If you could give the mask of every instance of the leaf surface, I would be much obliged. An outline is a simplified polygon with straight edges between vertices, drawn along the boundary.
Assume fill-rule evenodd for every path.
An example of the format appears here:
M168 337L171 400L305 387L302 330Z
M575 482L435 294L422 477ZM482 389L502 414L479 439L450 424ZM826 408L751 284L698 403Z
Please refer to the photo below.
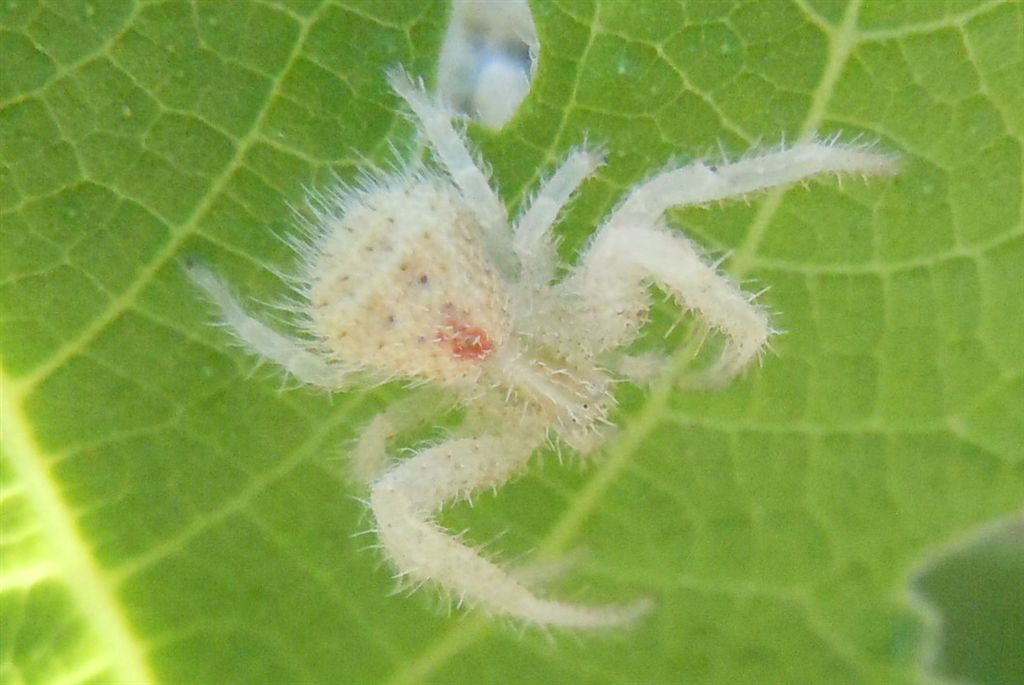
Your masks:
M267 267L288 265L288 250L276 236L295 231L288 207L335 174L352 179L366 163L392 161L391 142L406 150L411 130L384 81L384 68L397 63L430 76L444 29L443 4L296 0L42 2L7 3L0 11L0 292L2 371L0 678L4 683L382 683L901 683L915 680L930 630L908 599L906 582L922 557L985 521L1020 510L1024 496L1024 192L1024 21L1019 1L949 2L542 2L534 7L543 54L533 91L502 134L470 130L508 204L515 209L568 150L586 139L607 146L610 161L568 212L561 231L567 260L631 186L672 159L730 156L816 132L872 140L901 158L905 172L893 179L821 181L706 210L680 210L672 219L710 252L731 251L727 270L758 288L786 331L762 366L718 394L677 390L667 379L648 394L624 387L618 440L592 465L541 458L525 478L444 517L504 559L582 550L576 571L556 591L589 602L652 594L658 607L637 629L607 638L548 638L440 608L427 592L398 598L367 536L368 516L344 476L345 447L366 419L402 392L394 387L333 396L287 386L228 344L179 266L183 256L202 256L253 301L270 300L283 288Z

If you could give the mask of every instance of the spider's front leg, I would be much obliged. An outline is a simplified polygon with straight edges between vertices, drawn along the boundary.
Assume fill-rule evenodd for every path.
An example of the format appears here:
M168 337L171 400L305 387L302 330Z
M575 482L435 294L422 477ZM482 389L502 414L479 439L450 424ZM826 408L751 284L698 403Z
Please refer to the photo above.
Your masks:
M763 189L790 184L823 173L858 173L864 175L894 173L899 167L893 158L856 147L814 141L796 144L791 148L714 167L699 162L661 173L635 188L600 230L567 284L588 302L594 326L594 347L605 350L631 342L649 304L647 286L652 282L664 287L685 308L695 310L709 328L721 331L727 338L721 358L705 373L704 382L714 385L725 383L745 368L764 348L773 332L768 315L746 294L704 260L690 240L664 226L663 215L669 207L701 204L742 196Z
M701 378L708 385L724 384L749 364L765 346L773 331L768 315L743 292L703 260L690 241L662 226L633 225L621 228L611 224L599 233L570 283L592 304L589 308L595 347L606 349L629 343L644 319L649 302L648 284L653 282L665 288L683 307L697 311L708 327L722 331L726 337L725 347L718 361Z
M370 502L382 548L400 576L415 582L433 582L457 599L483 608L493 613L507 615L533 624L582 628L597 628L624 625L642 614L650 606L647 600L628 605L583 606L538 597L511 573L478 553L437 524L433 514L447 502L502 484L519 472L543 437L543 431L529 430L482 437L457 438L423 450L412 458L398 463L371 484Z
M388 451L389 444L398 436L425 424L428 419L442 414L451 408L453 400L426 389L417 389L410 395L392 403L372 418L359 435L353 447L350 457L350 465L352 476L359 485L368 487L390 467L393 461Z

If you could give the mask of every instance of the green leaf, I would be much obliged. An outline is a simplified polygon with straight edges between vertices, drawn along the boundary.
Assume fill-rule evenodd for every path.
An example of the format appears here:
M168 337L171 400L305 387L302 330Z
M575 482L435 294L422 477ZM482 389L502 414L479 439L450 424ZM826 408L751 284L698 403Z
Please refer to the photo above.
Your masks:
M940 649L933 655L939 662L938 667L943 673L973 682L1015 685L1024 671L1024 655L1019 645L1024 629L1024 594L1015 591L1024 575L1024 518L1017 517L1006 521L1000 521L953 548L952 553L937 557L914 583L927 604L925 610L938 613L942 620Z
M288 206L335 174L353 178L366 160L388 161L392 140L403 150L411 132L382 76L389 64L431 75L447 15L443 3L291 0L52 2L21 0L0 7L0 293L2 369L0 680L6 683L600 683L901 683L915 680L932 635L906 587L918 563L951 539L1024 504L1024 192L1024 17L1015 0L691 2L584 0L534 3L542 53L534 90L500 135L470 128L510 206L516 207L567 150L585 139L607 145L610 161L565 217L563 246L569 259L628 187L670 160L733 154L813 132L871 139L903 160L902 176L867 182L826 180L710 210L677 212L676 223L710 251L732 250L729 271L760 286L786 334L760 368L718 394L681 391L664 382L648 395L624 387L620 435L604 456L585 466L541 457L529 475L468 507L454 507L444 521L482 542L504 559L582 550L577 570L557 591L589 602L653 594L658 606L636 629L609 638L586 635L553 639L440 606L427 591L398 597L369 537L350 537L370 526L358 493L344 478L345 446L372 414L402 392L399 388L332 396L288 386L230 345L179 268L182 256L203 256L253 301L272 297L283 288L267 267L288 264L288 250L275 235L294 231Z

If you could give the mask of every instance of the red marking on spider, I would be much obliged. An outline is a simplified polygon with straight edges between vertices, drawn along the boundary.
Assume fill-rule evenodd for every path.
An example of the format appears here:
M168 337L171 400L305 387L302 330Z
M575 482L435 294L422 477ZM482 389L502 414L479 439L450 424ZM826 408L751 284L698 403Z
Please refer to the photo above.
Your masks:
M438 343L447 345L454 357L461 360L481 361L487 358L493 350L493 344L486 332L481 328L464 324L450 318L435 332L434 341Z

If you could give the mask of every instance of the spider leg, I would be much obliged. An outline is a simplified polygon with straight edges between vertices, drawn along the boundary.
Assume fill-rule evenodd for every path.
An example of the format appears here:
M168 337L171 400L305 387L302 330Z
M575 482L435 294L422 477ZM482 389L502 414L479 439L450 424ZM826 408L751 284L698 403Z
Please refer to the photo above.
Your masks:
M696 248L683 236L658 225L632 225L610 224L601 229L568 283L590 304L591 330L595 347L605 350L631 342L643 320L649 301L647 286L652 281L665 288L684 308L696 310L710 328L722 331L726 337L726 345L719 360L707 373L706 383L716 385L726 382L749 364L764 347L773 331L767 314L750 301L749 297L702 259Z
M419 121L422 131L430 142L432 148L482 226L489 253L500 266L509 268L512 257L508 248L509 243L507 213L500 199L490 185L486 173L473 158L464 139L456 130L452 123L453 114L435 98L426 93L420 85L416 84L404 70L397 68L389 71L388 77L391 87L409 106Z
M484 557L439 526L433 518L434 512L447 502L506 482L524 466L542 437L541 430L482 437L459 438L425 449L410 459L399 462L371 485L370 500L382 548L400 574L415 582L431 581L454 597L494 613L507 615L536 625L593 628L617 626L628 623L643 613L650 604L646 600L626 605L584 606L538 597L510 572Z
M508 569L511 576L528 587L536 589L565 578L585 555L581 550L573 550L568 553L559 557L547 559L535 559Z
M864 175L889 174L898 172L899 162L892 157L872 152L861 147L839 145L834 143L811 141L796 144L790 148L718 166L710 166L700 162L662 172L640 185L611 216L607 225L640 223L652 224L668 209L676 206L699 205L745 195L762 189L791 184L822 173L856 173Z
M396 436L421 426L430 416L436 416L449 409L453 402L450 398L440 398L439 394L426 389L418 389L412 394L388 405L385 409L373 417L360 434L352 450L350 457L352 475L360 485L368 486L387 471L393 461L388 452L388 445Z
M308 349L302 340L283 335L247 313L224 282L205 266L190 263L185 270L190 279L199 286L219 309L225 325L254 353L276 363L299 380L308 384L334 390L346 387L349 383L350 371L330 364Z
M709 327L724 332L727 342L719 360L698 381L710 384L722 384L744 369L764 348L773 332L768 316L749 297L702 259L700 252L688 239L664 227L661 217L669 207L707 203L743 195L766 188L789 184L822 173L894 173L899 167L895 159L860 148L815 141L799 143L790 148L716 167L699 162L658 174L635 189L598 232L567 284L587 300L594 329L591 333L596 349L607 349L629 343L644 320L650 302L646 286L652 281L666 288L683 307L697 311Z
M644 386L650 385L663 374L668 363L668 359L662 354L652 352L633 355L623 354L613 360L611 367L615 372L637 385Z
M560 212L584 180L594 173L604 160L605 154L601 151L581 148L572 151L555 172L542 186L525 211L521 214L514 228L513 247L521 265L523 280L540 286L547 285L554 277L558 260L555 244L550 232Z
M638 354L617 353L610 358L610 369L639 386L651 385L657 380L663 377L673 362L666 354L659 352L643 352ZM709 330L705 322L696 322L685 343L677 352L682 356L696 357L706 341ZM682 385L692 384L702 386L716 383L715 378L708 378L705 372L681 380Z

